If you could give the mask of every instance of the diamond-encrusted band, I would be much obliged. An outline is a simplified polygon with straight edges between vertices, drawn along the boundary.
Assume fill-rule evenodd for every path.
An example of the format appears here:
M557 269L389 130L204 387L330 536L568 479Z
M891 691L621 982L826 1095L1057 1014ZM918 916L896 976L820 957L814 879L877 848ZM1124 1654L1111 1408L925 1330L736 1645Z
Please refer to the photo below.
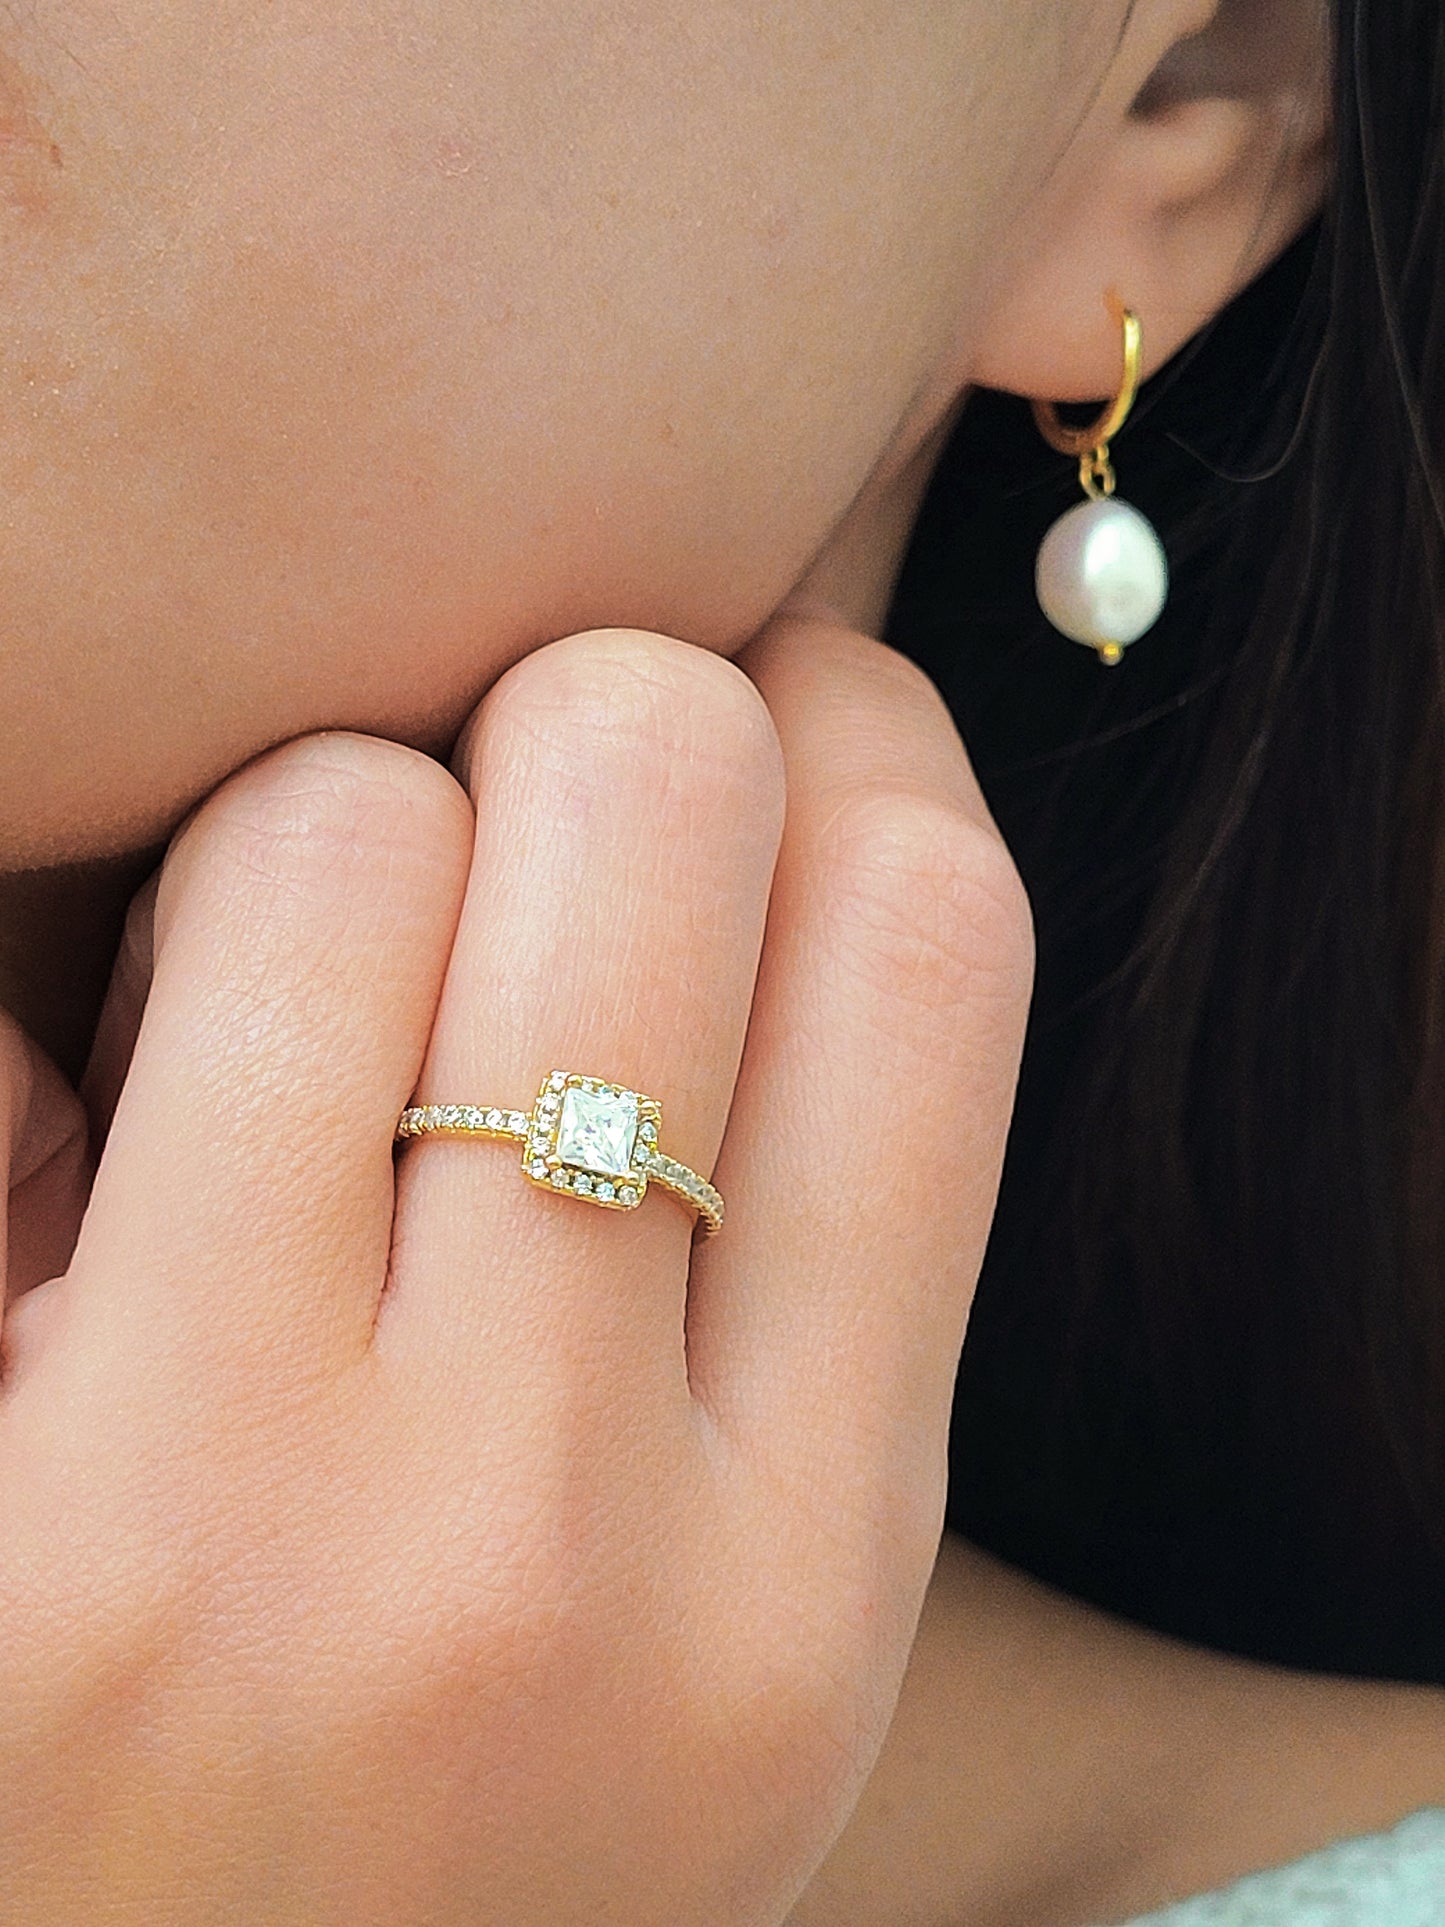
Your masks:
M705 1179L658 1149L662 1109L656 1100L606 1081L560 1070L547 1074L532 1113L476 1105L429 1105L404 1110L394 1132L398 1143L426 1136L497 1138L522 1144L524 1173L536 1184L610 1209L635 1210L653 1182L698 1213L709 1236L722 1228L725 1207L718 1191Z

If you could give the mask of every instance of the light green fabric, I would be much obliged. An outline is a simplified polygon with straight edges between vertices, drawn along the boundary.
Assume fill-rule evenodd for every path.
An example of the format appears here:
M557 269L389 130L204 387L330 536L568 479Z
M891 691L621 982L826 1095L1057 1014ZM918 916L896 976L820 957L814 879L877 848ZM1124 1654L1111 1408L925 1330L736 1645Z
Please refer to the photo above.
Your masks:
M1290 1866L1255 1875L1225 1890L1191 1899L1128 1923L1126 1927L1445 1927L1445 1808L1420 1811L1390 1833L1347 1841Z

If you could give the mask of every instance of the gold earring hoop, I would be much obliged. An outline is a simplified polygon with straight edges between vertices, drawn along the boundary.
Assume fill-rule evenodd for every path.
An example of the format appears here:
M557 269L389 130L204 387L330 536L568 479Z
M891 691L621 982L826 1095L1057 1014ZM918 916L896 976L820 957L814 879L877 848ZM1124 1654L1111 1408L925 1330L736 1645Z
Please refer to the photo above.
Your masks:
M1094 499L1114 494L1116 484L1110 457L1110 445L1129 420L1138 394L1142 357L1142 328L1137 315L1125 307L1111 289L1105 300L1123 333L1123 374L1118 394L1093 423L1081 428L1069 428L1060 421L1055 403L1036 399L1032 405L1035 422L1043 438L1058 452L1079 459L1081 487Z
M1154 526L1135 508L1119 499L1110 446L1130 417L1138 395L1142 363L1142 329L1138 316L1110 289L1104 301L1123 336L1123 375L1118 393L1093 422L1077 429L1063 424L1052 401L1035 400L1031 406L1038 430L1052 448L1079 461L1079 481L1087 500L1065 514L1048 532L1039 552L1035 581L1044 615L1067 637L1095 650L1104 664L1118 666L1125 649L1154 626L1166 605L1169 581L1167 558Z

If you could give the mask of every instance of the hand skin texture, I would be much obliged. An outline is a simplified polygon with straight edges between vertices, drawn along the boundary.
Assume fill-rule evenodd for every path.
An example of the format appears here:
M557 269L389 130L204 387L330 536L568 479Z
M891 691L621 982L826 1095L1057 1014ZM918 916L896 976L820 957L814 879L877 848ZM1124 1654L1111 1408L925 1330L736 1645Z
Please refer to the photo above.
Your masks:
M32 1046L8 1030L3 1113L12 1179L0 1464L5 1510L0 1916L33 1922L510 1923L791 1921L809 1927L1086 1927L1376 1825L1443 1794L1440 1696L1283 1675L1178 1647L1061 1599L945 1538L895 1712L892 1705L939 1526L948 1388L994 1180L1028 978L1027 927L1014 883L935 698L888 650L820 623L788 622L745 657L774 719L725 664L656 637L604 633L547 648L497 685L461 755L480 814L471 897L447 967L473 830L466 800L434 764L387 745L336 735L293 744L243 771L184 829L160 886L158 968L151 998L153 889L138 899L85 1088L100 1129L117 1113L77 1260L60 1280L89 1179L80 1109ZM667 1095L669 1144L708 1168L733 1083L778 821L780 739L789 805L751 1029L718 1172L733 1210L724 1238L689 1255L685 1218L663 1197L626 1221L527 1190L503 1147L430 1143L404 1153L392 1257L390 1124L424 1059L422 1095L530 1096L527 1036L573 1011L560 1050Z
M889 1723L940 1534L952 1375L994 1196L1031 976L1028 909L944 711L917 671L863 637L796 620L775 627L739 669L707 652L640 632L599 632L540 649L495 684L457 752L463 787L416 752L344 733L295 741L234 775L181 829L117 975L87 1093L109 1131L72 1262L41 1284L83 1201L79 1114L31 1049L9 1034L10 1281L1 1412L0 1917L28 1922L349 1926L776 1923L797 1898L856 1802ZM722 1237L693 1247L686 1213L661 1195L626 1219L535 1191L505 1146L431 1141L392 1155L392 1124L408 1098L526 1102L553 1061L619 1078L664 1099L666 1147L717 1178L731 1209Z
M18 1030L5 1041L11 1299L4 1331L0 1916L32 1922L745 1922L780 1919L839 1833L882 1741L938 1535L948 1394L1003 1138L1028 976L1027 915L948 724L913 672L843 628L876 624L938 439L971 382L1092 400L1118 368L1102 290L1120 285L1145 315L1156 369L1317 209L1327 160L1323 58L1312 0L800 1L679 8L672 1L282 0L42 0L0 12L0 501L0 997L78 1068L129 873L190 809L158 895L155 993L146 897L133 917L85 1090L109 1143L72 1263L90 1171L79 1106ZM719 1175L733 1214L722 1240L690 1255L685 1216L666 1198L626 1221L529 1191L502 1146L415 1145L392 1167L390 1123L410 1094L528 1100L541 1069L568 1056L662 1097L670 1149ZM776 626L741 658L763 696L701 652L630 632L541 645L608 622L735 651L785 603L848 618ZM469 801L433 764L376 736L442 753L486 690L461 767L481 824L467 912ZM949 1715L958 1811L1002 1729ZM892 1836L888 1904L918 1882Z

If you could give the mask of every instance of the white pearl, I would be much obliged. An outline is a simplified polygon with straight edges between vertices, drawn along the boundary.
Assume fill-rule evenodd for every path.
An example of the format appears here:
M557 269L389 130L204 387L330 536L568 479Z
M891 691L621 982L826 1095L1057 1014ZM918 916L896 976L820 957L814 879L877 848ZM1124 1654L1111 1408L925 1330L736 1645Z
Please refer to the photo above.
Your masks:
M1153 526L1138 510L1114 497L1085 501L1066 513L1048 532L1039 551L1036 576L1038 598L1045 615L1067 638L1115 655L1153 627L1165 607L1170 575L1165 551Z

